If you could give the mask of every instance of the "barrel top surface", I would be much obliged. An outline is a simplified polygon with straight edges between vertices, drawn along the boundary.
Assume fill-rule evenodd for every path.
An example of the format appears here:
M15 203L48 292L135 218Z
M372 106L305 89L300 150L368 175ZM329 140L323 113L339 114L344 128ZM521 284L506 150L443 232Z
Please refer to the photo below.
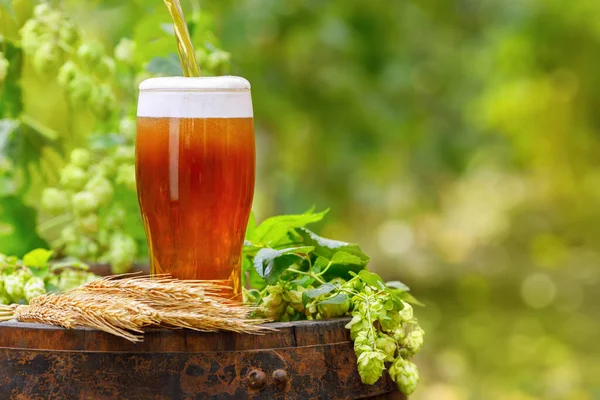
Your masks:
M328 320L314 321L300 321L284 323L272 323L263 325L274 330L260 335L223 332L207 333L184 329L175 330L147 329L144 335L144 342L134 343L98 330L83 327L74 329L65 329L57 326L11 321L0 323L0 348L13 348L47 350L127 352L199 352L222 351L248 351L253 350L326 345L350 341L349 331L345 327L348 317Z

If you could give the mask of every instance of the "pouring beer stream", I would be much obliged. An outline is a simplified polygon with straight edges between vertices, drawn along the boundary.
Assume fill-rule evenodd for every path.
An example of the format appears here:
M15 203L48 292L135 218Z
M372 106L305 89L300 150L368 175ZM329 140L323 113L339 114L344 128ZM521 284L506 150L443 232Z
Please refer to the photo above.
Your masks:
M174 28L174 32L177 40L178 52L184 76L189 77L200 77L201 73L193 45L186 22L182 8L179 0L164 0L165 5L166 5L173 20Z

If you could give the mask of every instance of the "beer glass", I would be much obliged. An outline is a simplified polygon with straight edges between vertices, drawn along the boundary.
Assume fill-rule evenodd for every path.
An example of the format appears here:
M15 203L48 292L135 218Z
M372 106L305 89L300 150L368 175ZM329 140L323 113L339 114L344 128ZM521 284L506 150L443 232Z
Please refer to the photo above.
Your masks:
M188 78L176 77L148 79L141 83L137 115L136 160L136 173L138 196L150 254L151 274L167 273L176 278L187 279L218 280L232 287L232 295L239 295L241 291L241 252L253 197L255 178L255 152L252 104L249 81L239 77L217 77Z

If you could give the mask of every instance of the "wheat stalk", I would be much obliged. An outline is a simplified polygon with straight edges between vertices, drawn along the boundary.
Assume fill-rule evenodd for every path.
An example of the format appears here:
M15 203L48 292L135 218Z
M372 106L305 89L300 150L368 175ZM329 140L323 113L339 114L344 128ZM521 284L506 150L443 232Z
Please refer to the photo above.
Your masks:
M152 326L173 329L184 328L207 332L223 330L245 333L262 333L272 329L257 325L267 320L250 319L249 314L253 308L238 302L217 296L225 287L213 281L182 281L164 276L155 277L143 276L127 276L123 278L111 277L96 280L61 294L46 294L31 300L29 305L0 306L0 321L14 319L23 322L34 322L55 325L70 329L80 326L98 329L134 342L143 341L143 328Z
M73 290L89 292L112 293L117 295L140 300L140 292L145 293L142 301L156 308L177 310L178 309L189 310L189 302L204 307L204 313L215 316L245 318L253 308L219 296L224 290L232 289L215 281L200 281L188 280L183 286L181 281L162 275L157 277L141 276L134 276L124 279L116 277L110 277L93 281L85 284Z

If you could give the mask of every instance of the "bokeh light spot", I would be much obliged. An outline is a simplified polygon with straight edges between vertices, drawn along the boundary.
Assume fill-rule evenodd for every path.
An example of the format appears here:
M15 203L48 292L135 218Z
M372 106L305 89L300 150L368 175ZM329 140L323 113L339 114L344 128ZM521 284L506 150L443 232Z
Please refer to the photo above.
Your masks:
M556 287L554 283L548 275L543 273L534 273L524 279L521 286L521 295L524 301L529 307L539 309L543 308L551 304L555 297L556 293Z

